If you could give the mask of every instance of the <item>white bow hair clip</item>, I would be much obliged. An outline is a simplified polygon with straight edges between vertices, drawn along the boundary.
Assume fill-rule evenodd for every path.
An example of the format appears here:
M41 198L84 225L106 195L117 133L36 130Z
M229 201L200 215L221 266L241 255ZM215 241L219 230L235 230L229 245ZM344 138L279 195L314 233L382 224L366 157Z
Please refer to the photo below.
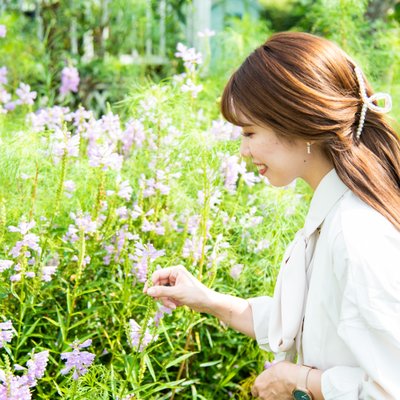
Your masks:
M354 70L358 81L360 91L360 95L363 103L360 116L359 123L356 134L356 138L359 139L361 135L365 120L367 110L382 114L390 112L392 108L392 100L390 95L386 93L379 92L374 94L369 97L367 95L364 78L361 70L357 65ZM379 106L373 103L379 100L384 100L384 106Z

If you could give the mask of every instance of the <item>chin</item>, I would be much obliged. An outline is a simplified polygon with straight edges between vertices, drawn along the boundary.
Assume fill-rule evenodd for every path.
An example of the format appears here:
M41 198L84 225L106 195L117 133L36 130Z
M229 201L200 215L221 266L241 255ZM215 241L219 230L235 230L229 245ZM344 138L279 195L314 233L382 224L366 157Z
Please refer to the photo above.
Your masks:
M295 184L296 180L296 178L286 179L278 179L268 178L269 183L273 186L279 188L281 188L291 186Z

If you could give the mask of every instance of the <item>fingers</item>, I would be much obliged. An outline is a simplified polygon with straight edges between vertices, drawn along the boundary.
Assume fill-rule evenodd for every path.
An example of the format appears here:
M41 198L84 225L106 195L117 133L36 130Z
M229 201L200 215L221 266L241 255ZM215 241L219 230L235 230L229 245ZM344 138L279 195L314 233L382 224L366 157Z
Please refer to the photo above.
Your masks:
M162 297L158 300L160 300L164 306L169 308L174 311L179 304L179 303L172 301L174 300L167 297Z
M147 288L147 289L146 293L152 297L155 298L166 297L170 298L174 298L174 295L176 295L176 288L173 286L154 286Z
M160 285L171 284L171 285L175 284L177 277L180 272L186 271L186 269L182 266L173 266L175 267L170 267L158 270L153 273L152 278L151 278L154 285Z

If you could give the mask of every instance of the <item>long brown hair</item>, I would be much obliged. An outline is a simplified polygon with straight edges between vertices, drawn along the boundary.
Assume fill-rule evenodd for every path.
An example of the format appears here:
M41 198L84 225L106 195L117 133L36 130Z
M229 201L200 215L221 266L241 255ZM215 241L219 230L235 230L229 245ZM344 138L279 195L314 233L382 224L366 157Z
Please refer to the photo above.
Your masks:
M317 142L332 161L341 180L360 198L384 216L400 231L400 139L381 114L368 110L361 136L357 140L356 135L362 103L358 81L354 71L355 65L348 55L332 42L310 34L295 32L283 32L272 35L264 44L251 53L236 72L231 77L224 90L221 102L222 113L227 120L238 126L249 125L244 120L271 127L277 135L288 140L296 138ZM368 97L373 93L364 76Z

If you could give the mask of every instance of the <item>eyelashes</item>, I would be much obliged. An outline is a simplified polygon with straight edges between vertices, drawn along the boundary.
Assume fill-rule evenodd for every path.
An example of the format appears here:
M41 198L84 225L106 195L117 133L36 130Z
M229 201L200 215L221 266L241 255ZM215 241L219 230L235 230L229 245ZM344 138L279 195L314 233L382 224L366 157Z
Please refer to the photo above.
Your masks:
M255 134L252 132L242 132L242 136L245 137L250 137Z

